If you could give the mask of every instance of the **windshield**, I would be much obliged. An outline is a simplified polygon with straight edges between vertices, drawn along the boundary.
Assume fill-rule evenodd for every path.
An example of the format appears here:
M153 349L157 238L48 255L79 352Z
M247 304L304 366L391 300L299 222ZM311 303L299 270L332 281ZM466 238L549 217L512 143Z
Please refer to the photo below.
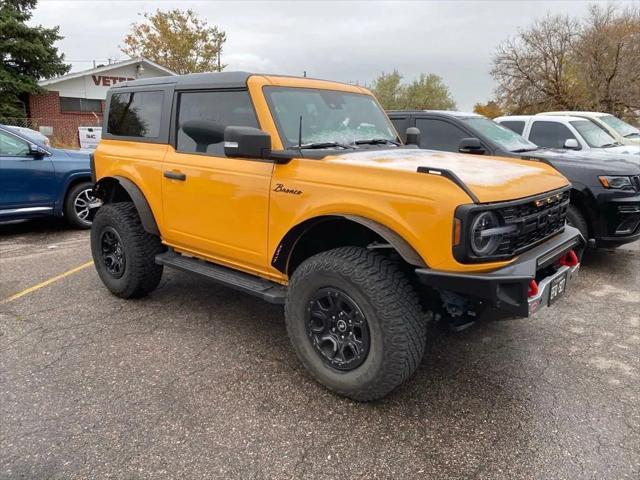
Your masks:
M487 137L506 151L519 152L538 149L537 145L527 140L513 131L493 121L483 117L470 117L463 120L468 126L477 131L482 135Z
M602 128L595 123L589 120L578 120L569 122L580 134L590 147L595 148L600 148L613 146L617 144L614 138L610 135Z
M303 88L273 87L265 87L264 92L286 149L299 145L300 124L302 123L301 134L301 144L306 145L327 143L332 144L354 145L357 141L374 140L394 142L398 140L396 133L388 119L373 97L369 95L330 90Z
M640 130L627 123L620 119L612 115L608 115L598 118L602 121L623 137L628 138L640 138Z

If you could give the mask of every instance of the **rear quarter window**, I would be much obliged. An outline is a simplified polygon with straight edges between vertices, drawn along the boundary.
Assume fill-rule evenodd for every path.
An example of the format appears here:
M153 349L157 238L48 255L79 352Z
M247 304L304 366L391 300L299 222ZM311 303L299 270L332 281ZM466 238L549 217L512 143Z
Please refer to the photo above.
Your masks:
M163 109L164 91L145 91L137 92L115 93L111 96L107 126L107 132L115 136L149 138L155 138L159 137Z

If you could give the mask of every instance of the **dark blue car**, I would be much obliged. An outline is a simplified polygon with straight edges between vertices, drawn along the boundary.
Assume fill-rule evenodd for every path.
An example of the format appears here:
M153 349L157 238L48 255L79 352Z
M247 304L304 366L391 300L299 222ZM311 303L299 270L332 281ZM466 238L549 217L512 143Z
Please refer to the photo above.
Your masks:
M23 219L46 216L64 216L70 224L78 228L88 228L92 225L89 216L89 208L94 201L91 196L92 185L90 167L90 153L84 152L51 148L37 141L0 125L0 222L10 220Z

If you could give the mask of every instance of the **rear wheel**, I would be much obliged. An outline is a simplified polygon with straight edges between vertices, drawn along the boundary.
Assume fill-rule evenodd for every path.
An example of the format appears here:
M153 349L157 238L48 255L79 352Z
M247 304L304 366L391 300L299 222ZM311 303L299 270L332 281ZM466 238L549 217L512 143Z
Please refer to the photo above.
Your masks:
M589 233L588 224L586 220L582 214L575 206L570 204L568 207L566 220L568 224L578 229L586 241L589 239Z
M155 289L160 282L163 270L163 266L155 264L155 256L165 250L159 238L146 232L142 225L134 204L130 202L124 202L104 205L98 211L93 222L91 234L91 242L92 254L97 272L105 285L113 294L123 298L132 298L146 295Z
M379 254L362 248L345 247L318 254L308 259L299 266L291 277L285 310L288 333L299 358L315 379L333 391L356 400L369 401L382 397L397 387L413 373L422 359L426 342L426 322L416 294L405 275L396 264Z

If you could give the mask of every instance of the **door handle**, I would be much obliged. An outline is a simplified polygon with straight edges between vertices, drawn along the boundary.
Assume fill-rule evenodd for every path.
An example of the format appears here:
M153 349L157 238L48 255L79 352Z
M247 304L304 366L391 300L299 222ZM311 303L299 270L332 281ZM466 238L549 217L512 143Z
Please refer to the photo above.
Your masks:
M185 174L181 172L173 171L165 171L164 173L164 177L175 180L185 181L186 179L186 174Z

